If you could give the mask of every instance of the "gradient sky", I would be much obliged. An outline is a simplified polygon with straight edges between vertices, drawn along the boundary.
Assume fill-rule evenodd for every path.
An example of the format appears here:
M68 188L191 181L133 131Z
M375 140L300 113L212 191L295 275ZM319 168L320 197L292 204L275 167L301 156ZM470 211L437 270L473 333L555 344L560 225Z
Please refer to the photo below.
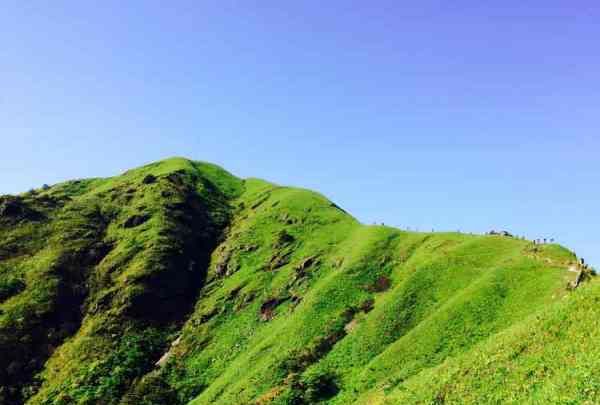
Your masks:
M362 220L421 230L459 230L474 233L503 228L528 237L552 237L600 267L600 3L596 1L511 0L500 2L462 1L206 1L172 2L157 1L49 2L3 1L0 13L0 193L14 193L76 177L109 176L150 161L176 155L217 163L238 175L266 178L275 182L319 190Z

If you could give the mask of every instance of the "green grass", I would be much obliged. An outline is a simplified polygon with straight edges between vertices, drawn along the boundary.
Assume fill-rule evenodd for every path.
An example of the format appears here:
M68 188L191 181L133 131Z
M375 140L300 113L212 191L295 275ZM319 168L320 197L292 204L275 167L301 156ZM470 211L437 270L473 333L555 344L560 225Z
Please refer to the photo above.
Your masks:
M597 313L600 300L600 286L596 283L584 288L488 339L469 351L446 361L437 367L425 370L395 387L375 390L364 395L361 402L365 404L429 403L498 403L531 404L550 403L573 404L596 404L600 396L600 378L597 372L600 362L600 351L595 343L599 339L600 321Z
M567 271L576 256L558 245L537 246L515 238L454 233L415 233L382 226L364 226L317 192L275 185L258 179L241 180L212 164L173 158L136 168L116 177L67 182L21 196L31 218L0 219L0 404L62 405L71 404L302 404L490 402L565 398L574 403L597 398L588 373L598 357L594 349L581 355L569 339L579 335L580 345L589 345L591 318L569 323L570 335L552 335L554 321L572 304L591 308L597 299L595 282L569 293L565 287L575 274ZM539 352L560 351L550 360L539 361L528 348L504 358L525 341L539 346ZM585 367L572 371L573 357L581 358ZM530 382L514 388L524 374ZM167 352L167 360L159 366L154 364Z

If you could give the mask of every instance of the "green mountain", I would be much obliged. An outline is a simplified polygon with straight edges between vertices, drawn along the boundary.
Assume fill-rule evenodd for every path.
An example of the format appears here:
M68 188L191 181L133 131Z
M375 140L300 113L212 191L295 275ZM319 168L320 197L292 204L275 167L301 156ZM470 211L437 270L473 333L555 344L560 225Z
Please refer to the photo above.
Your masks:
M575 254L555 244L538 245L511 236L408 232L384 226L365 226L317 192L271 184L257 179L239 179L215 165L175 158L133 169L117 177L70 181L15 196L0 196L0 404L59 405L73 404L132 405L270 404L549 403L600 403L599 349L600 317L596 313L600 299L600 288L591 277L577 289L566 288L578 275Z

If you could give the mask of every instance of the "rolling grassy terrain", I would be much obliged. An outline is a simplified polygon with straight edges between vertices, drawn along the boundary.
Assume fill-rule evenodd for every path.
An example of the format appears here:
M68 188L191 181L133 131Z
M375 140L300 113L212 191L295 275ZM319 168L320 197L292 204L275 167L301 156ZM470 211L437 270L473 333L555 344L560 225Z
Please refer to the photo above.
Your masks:
M381 226L366 226L318 193L296 188L282 187L257 179L238 179L215 165L175 158L140 167L113 178L72 181L0 200L0 404L62 405L71 404L277 404L532 403L597 403L600 399L600 382L593 372L599 364L597 303L600 291L593 281L571 292L566 287L577 275L567 269L577 261L574 254L557 245L537 245L513 237L451 233L417 233Z

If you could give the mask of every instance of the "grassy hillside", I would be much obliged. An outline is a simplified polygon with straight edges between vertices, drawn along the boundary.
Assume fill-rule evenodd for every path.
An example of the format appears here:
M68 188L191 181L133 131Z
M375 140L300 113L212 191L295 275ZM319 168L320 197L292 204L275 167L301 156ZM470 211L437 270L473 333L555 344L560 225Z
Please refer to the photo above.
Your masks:
M257 404L442 403L555 400L592 401L599 397L594 377L587 378L597 356L590 344L596 330L592 308L600 293L593 282L570 293L565 287L576 275L568 270L576 256L558 245L534 245L518 238L447 233L413 233L382 226L364 226L326 198L312 191L278 186L256 179L241 180L213 165L175 158L140 167L113 178L73 181L0 201L0 404Z
M395 386L382 386L364 394L358 403L367 404L430 403L499 403L532 404L554 403L567 404L597 404L600 397L600 378L598 371L600 364L600 351L597 344L600 334L600 318L597 313L600 302L600 286L595 284L565 298L555 305L530 317L477 346L472 350L445 362L440 366L425 371Z

